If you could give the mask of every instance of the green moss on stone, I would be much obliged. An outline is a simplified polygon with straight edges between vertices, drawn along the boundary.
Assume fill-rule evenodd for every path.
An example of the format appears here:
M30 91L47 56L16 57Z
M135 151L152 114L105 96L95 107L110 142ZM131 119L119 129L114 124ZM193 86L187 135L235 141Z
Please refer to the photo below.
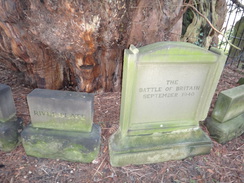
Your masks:
M0 150L7 152L9 152L15 148L17 144L18 140L17 139L13 141L14 140L11 140L0 138Z
M8 152L12 150L17 146L19 139L19 131L22 127L21 125L22 121L19 117L17 120L8 121L4 123L0 123L0 150Z
M77 120L72 121L72 120L61 122L63 121L58 121L54 119L55 120L51 120L44 122L36 122L32 123L33 127L40 128L52 129L59 130L66 130L75 131L86 132L90 132L92 127L92 121L88 121L85 123L81 122Z
M6 118L0 118L0 123L3 123L15 120L17 120L16 115L16 113L12 113L14 114L10 115Z
M65 131L45 129L38 128L28 127L23 131L21 135L23 140L22 140L26 153L31 156L43 158L59 159L76 162L82 162L86 163L90 162L96 158L99 152L101 131L99 125L94 125L92 131L89 133L78 132L72 131Z
M189 130L176 131L169 133L155 133L151 135L121 136L120 131L116 132L110 139L109 145L110 155L110 159L112 166L124 166L132 164L144 164L160 162L171 160L175 160L182 159L187 157L192 156L209 153L211 147L211 143L210 139L206 136L202 130L198 128L188 129Z

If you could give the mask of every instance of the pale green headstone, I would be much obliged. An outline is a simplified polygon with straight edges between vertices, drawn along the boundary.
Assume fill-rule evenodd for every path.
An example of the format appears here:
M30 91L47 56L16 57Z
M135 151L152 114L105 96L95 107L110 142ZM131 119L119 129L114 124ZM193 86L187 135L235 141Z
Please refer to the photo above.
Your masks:
M122 166L130 164L139 164L159 162L176 159L180 159L195 155L209 153L211 146L211 141L202 131L199 127L199 121L204 120L208 112L212 97L214 93L225 62L225 56L219 51L215 49L211 51L201 48L191 44L179 42L159 42L139 48L132 46L124 51L123 82L120 121L120 128L110 139L109 145L110 151L110 158L112 166Z
M229 120L243 113L244 113L244 85L242 85L237 87L223 91L219 94L218 99L214 108L212 116L214 118L220 122L224 122Z

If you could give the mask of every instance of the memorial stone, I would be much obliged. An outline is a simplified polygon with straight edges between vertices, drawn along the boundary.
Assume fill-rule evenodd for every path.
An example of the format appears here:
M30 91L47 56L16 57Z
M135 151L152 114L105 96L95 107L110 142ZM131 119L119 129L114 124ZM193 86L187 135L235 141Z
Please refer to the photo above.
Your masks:
M213 111L212 116L207 119L207 127L210 133L211 137L217 141L218 142L223 144L239 136L244 133L244 85L243 85L223 91L219 94L218 99L216 103Z
M110 161L113 166L123 166L131 164L140 164L153 163L171 160L181 159L192 156L209 153L211 148L211 140L199 127L199 121L204 120L207 116L208 110L224 65L225 57L219 50L215 49L207 50L188 43L172 42L159 42L139 48L135 48L132 44L130 48L125 50L124 57L123 78L120 123L119 130L111 136L109 144L110 156Z
M23 130L21 134L23 145L27 154L32 156L44 158L59 159L71 161L83 162L85 163L93 161L97 156L99 152L101 131L100 126L93 123L94 94L77 92L40 89L34 89L27 97L32 124Z
M19 133L22 127L22 121L21 119L16 117L16 110L13 98L11 89L8 85L2 84L0 84L0 150L6 151L10 151L15 148L18 143Z
M27 96L28 104L32 123L33 127L55 129L77 131L90 132L92 128L93 120L93 104L94 94L90 93L86 93L66 91L62 91L41 89L35 89Z

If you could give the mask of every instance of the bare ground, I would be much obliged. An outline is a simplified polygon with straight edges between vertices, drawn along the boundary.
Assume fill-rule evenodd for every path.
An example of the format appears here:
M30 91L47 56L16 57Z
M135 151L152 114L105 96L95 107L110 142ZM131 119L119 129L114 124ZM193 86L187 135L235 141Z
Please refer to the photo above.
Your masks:
M244 134L223 145L213 141L213 147L210 154L188 158L178 161L172 161L161 163L147 165L129 166L118 168L111 167L109 162L108 145L108 139L117 129L119 125L120 93L105 93L103 94L96 94L95 99L95 112L94 121L102 126L102 142L99 157L91 163L87 164L69 162L60 160L56 160L44 159L27 156L21 143L12 151L7 153L0 151L0 182L5 183L25 183L29 182L34 183L43 183L86 182L166 182L188 182L192 183L230 182L240 183L244 181ZM5 69L5 66L0 66L0 83L6 84L12 87L13 94L17 109L17 116L22 118L24 122L24 126L30 123L30 119L26 99L26 95L34 89L24 85L19 74ZM237 86L237 82L240 77L244 77L244 70L240 70L229 66L225 68L220 80L218 87L214 96L209 114L210 115L220 91L228 89ZM202 122L201 126L206 133L209 133Z

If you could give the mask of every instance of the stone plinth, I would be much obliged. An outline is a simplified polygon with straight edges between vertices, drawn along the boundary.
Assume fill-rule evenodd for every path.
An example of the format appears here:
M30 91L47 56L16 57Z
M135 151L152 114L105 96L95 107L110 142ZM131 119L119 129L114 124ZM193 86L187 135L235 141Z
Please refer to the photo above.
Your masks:
M243 134L244 132L244 113L240 115L225 122L226 123L221 123L215 119L210 117L210 118L207 119L207 127L212 138L218 142L222 144L223 144Z
M93 161L98 155L100 147L101 135L101 130L99 126L94 124L91 132L84 132L70 131L47 129L39 128L35 128L31 126L26 127L21 134L22 140L23 145L27 155L43 158L60 159L69 161L78 162L88 163Z
M210 152L211 146L210 139L200 128L197 128L178 132L176 131L168 133L157 133L149 135L139 136L130 136L122 137L119 131L114 134L110 139L111 142L110 147L110 158L112 166L125 166L131 164L145 164L162 162L172 160L179 160L188 157L202 154L206 154Z

